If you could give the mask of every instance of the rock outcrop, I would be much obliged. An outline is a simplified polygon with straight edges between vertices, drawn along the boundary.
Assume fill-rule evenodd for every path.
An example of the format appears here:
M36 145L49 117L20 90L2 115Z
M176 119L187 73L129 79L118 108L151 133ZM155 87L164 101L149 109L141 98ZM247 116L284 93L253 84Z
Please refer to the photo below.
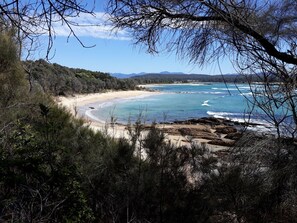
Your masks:
M212 140L208 142L208 144L213 145L217 145L221 146L228 147L234 146L235 142L233 141L227 141L220 139L214 139L216 140Z
M237 132L237 130L235 127L231 126L228 126L222 125L214 128L216 133L222 134L226 134L235 133Z
M225 147L230 147L234 146L235 142L240 139L242 135L241 130L244 126L243 124L220 118L210 117L206 117L202 118L196 119L191 119L184 121L176 121L172 123L168 123L159 128L166 134L176 136L180 136L185 138L189 137L193 140L195 140L201 143L205 143L209 145L213 145ZM180 140L185 140L184 138Z
M226 139L235 140L235 141L240 139L242 137L242 133L238 132L233 132L235 133L228 133L225 137Z

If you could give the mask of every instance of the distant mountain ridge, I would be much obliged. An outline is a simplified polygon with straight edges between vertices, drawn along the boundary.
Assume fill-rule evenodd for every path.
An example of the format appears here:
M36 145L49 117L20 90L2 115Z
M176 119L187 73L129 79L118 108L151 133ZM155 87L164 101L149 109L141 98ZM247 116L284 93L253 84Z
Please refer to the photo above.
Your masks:
M128 78L136 76L139 76L147 74L148 73L142 72L140 73L132 73L128 74L122 73L110 73L111 76L114 77L121 79Z
M123 73L112 73L110 74L113 78L114 77L121 79L134 77L141 76L149 74L181 74L188 75L182 72L177 72L161 71L163 72L155 73L146 72L134 73L127 74Z
M165 83L177 83L175 82L182 83L204 82L220 82L245 83L253 81L260 81L259 76L254 74L255 75L250 75L228 74L215 75L199 74L162 74L158 73L160 74L146 74L139 76L130 77L130 79L136 81L140 84L144 84Z
M238 75L237 73L225 74L212 74L214 75L206 74L199 74L191 73L175 72L164 71L156 73L148 72L132 73L128 74L122 73L110 73L111 76L114 77L121 79L127 78L131 78L143 76L158 75L183 75L188 77L191 76L203 75L210 76L223 76L221 75L228 76L234 76Z

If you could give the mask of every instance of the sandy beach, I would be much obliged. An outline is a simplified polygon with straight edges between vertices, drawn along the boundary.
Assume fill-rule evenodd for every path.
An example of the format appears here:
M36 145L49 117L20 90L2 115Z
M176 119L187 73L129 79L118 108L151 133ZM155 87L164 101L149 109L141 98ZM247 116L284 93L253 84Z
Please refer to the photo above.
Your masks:
M158 94L162 94L158 92L147 91L141 90L130 90L128 91L111 91L102 93L82 94L71 96L66 97L62 96L56 98L58 104L67 108L71 114L75 114L75 111L76 107L79 107L87 105L95 102L99 104L118 99L127 99L140 96L149 96Z
M124 125L119 125L119 124L112 126L104 120L95 119L90 115L90 110L85 112L84 114L77 114L77 108L90 104L95 103L98 105L115 100L124 99L128 99L136 97L146 97L161 94L160 92L147 91L143 90L130 90L128 91L112 91L101 93L84 94L80 94L72 96L68 96L66 97L62 96L56 97L56 100L59 105L66 108L71 114L75 116L79 116L84 119L89 127L97 131L107 131L108 134L116 138L124 137L126 138L128 137L128 133Z
M125 125L117 124L111 126L110 124L102 120L96 119L90 115L91 108L82 114L77 113L77 108L88 105L94 103L98 105L114 100L127 99L137 97L144 97L161 94L163 93L158 92L154 92L142 90L130 90L128 91L112 91L104 93L83 94L71 96L66 97L62 96L56 98L57 103L61 106L66 108L72 115L81 117L85 120L87 125L91 128L96 131L102 131L108 134L113 137L118 138L122 137L129 138L129 135ZM207 143L214 140L223 140L229 142L230 140L224 139L225 134L216 134L216 129L211 124L200 124L160 124L156 126L161 129L165 132L167 140L174 144L180 146L189 145L194 142L197 144L208 144L211 150L216 151L223 149L226 149L226 146L214 145L210 145ZM193 131L196 135L196 137L192 135ZM218 125L218 127L222 127L223 125ZM183 133L186 131L187 133Z

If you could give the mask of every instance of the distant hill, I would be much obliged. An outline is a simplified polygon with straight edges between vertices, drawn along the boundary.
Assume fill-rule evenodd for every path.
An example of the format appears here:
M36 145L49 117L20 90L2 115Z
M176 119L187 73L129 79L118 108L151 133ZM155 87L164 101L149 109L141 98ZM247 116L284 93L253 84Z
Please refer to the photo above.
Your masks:
M140 72L142 73L133 73L129 74L119 73L111 73L110 75L113 77L121 79L129 78L131 77L144 75L147 73L143 72Z
M29 61L23 62L26 68L31 85L31 88L38 89L50 94L57 95L64 95L78 93L91 93L100 92L108 90L122 90L135 89L136 85L132 79L121 80L114 77L110 76L110 74L101 72L75 68L71 68L54 63L53 64L49 63L44 60L38 60L36 61Z
M156 73L144 73L146 72L128 74L118 73L114 73L110 75L112 76L121 79L130 79L134 80L136 84L160 83L164 83L185 82L183 83L192 82L230 82L243 83L247 82L247 77L245 76L239 75L235 73L231 74L207 75L209 74L187 74L180 72L174 72L162 71L164 72ZM249 80L257 81L258 80L257 76L253 75L249 75Z
M190 82L230 82L243 83L247 81L246 76L244 76L236 74L216 75L198 74L163 74L157 73L159 74L152 73L154 74L143 74L145 75L131 77L131 79L135 80L136 81L140 84L155 83L168 83L181 82L185 83ZM252 75L250 77L249 75L249 80L253 80L256 81L257 77Z
M119 73L111 73L111 76L121 79L134 77L138 76L142 76L147 74L151 74L150 73L142 72L138 73L133 73L129 74ZM160 75L169 74L185 74L182 72L177 72L161 71L163 72L155 73Z

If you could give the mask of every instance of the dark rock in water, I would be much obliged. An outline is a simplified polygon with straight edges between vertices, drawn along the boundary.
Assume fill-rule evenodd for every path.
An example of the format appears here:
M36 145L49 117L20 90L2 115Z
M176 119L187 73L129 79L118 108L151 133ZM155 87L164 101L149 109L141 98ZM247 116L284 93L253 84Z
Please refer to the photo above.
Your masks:
M229 147L234 146L235 142L233 141L225 141L221 139L214 139L216 140L212 140L207 143L211 145L216 145Z
M235 133L237 132L237 129L235 127L229 126L217 126L219 127L215 127L216 133L224 134Z
M226 119L222 119L211 117L202 117L204 118L194 119L190 119L183 121L175 121L172 123L177 124L189 124L187 125L196 124L202 124L213 125L211 126L215 125L219 125L222 124L225 120Z
M189 122L191 124L200 124L200 122L201 124L200 119L190 119L186 121Z
M217 123L221 123L225 121L225 119L212 117L204 117L200 119L206 120L213 121L211 122Z
M176 124L191 125L195 125L199 124L206 125L213 127L220 125L228 126L232 126L238 129L242 129L246 126L256 126L261 124L254 123L242 122L234 121L222 118L208 117L202 117L202 118L183 120L185 121L179 121L177 120L173 122L162 122L159 124Z
M238 132L233 132L235 133L229 133L223 138L234 140L238 140L242 137L242 133Z
M203 117L205 118L201 118L197 120L199 124L206 124L212 126L220 125L223 124L224 120L225 119L221 119L212 117Z
M176 120L176 121L173 122L173 124L192 124L189 120L181 121Z

